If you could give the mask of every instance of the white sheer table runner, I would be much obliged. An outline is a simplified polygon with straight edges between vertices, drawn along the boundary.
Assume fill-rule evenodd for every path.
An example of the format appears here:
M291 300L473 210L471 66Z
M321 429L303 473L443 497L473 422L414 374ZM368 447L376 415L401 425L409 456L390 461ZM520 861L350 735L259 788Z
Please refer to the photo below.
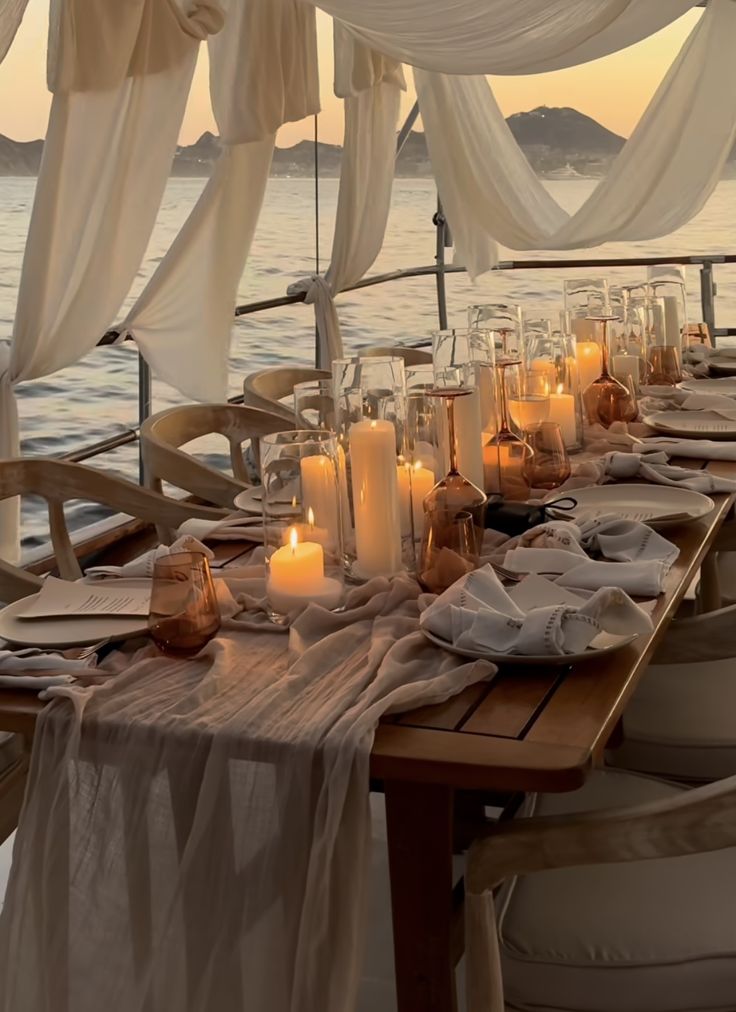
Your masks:
M262 594L262 571L254 567L233 573L219 589L227 618L218 637L194 660L165 660L148 645L133 655L111 655L120 672L100 687L61 687L39 721L27 799L18 831L6 901L0 920L0 1008L5 1012L164 1012L288 1012L347 1012L352 1007L361 965L364 897L371 834L368 801L369 758L375 727L384 713L442 701L495 671L490 663L464 663L430 645L418 631L418 586L407 579L376 580L352 592L349 611L338 616L310 607L286 633L266 624L263 612L242 611Z

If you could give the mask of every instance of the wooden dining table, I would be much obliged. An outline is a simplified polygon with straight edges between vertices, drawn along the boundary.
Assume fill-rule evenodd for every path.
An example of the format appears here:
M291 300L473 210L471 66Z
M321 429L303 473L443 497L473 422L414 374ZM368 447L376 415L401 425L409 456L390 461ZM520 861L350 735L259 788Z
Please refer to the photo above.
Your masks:
M667 528L664 534L681 550L652 612L653 632L606 656L568 666L517 666L502 668L492 680L475 684L441 705L423 708L385 719L377 728L371 761L372 788L385 792L398 1004L399 1012L456 1012L454 968L462 954L462 885L453 881L453 855L463 850L480 828L488 829L483 816L487 804L503 805L527 792L563 792L576 790L602 761L629 699L699 569L712 578L714 562L709 553L733 505L733 495L714 495L715 508L702 519ZM44 704L28 692L0 689L0 729L20 733L30 740ZM677 460L679 464L736 479L736 463Z

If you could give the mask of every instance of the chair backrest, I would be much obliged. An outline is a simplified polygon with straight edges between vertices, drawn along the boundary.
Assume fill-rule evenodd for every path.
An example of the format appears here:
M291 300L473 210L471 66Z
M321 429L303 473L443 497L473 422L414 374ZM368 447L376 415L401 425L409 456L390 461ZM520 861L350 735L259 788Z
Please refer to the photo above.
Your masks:
M60 576L65 579L78 579L82 574L67 528L63 507L65 502L78 499L107 506L116 511L166 528L169 534L186 520L195 517L216 521L226 515L226 511L174 500L107 473L78 464L44 458L18 458L0 460L0 501L20 495L38 495L47 501L50 534ZM2 563L0 567L0 600L11 601L32 592L38 586L37 579L19 568Z
M244 379L244 404L273 413L288 421L293 428L295 421L293 406L281 403L282 399L291 396L294 386L299 383L322 379L330 379L332 375L330 371L304 367L287 366L268 368L251 374Z
M255 408L226 404L193 404L170 408L150 417L141 425L140 436L146 483L148 487L161 492L161 482L165 481L207 502L226 507L232 507L234 497L251 483L243 458L243 443L257 440L261 436L293 427L281 416ZM222 434L229 442L232 476L195 458L180 447L194 439L210 434Z
M431 351L422 349L396 346L373 346L366 348L360 349L358 353L361 357L399 357L403 359L406 366L412 366L432 363L432 355Z

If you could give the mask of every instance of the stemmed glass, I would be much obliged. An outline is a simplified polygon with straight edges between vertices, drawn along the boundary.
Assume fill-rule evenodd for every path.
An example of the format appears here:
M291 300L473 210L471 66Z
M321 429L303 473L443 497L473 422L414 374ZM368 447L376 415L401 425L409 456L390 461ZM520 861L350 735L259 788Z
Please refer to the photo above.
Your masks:
M513 361L520 358L522 353L522 337L523 315L521 307L515 304L499 303L468 306L468 324L471 329L483 329L491 332L496 359Z
M524 472L531 452L528 444L511 430L508 419L508 406L507 373L511 370L518 370L520 361L510 361L497 363L500 416L499 429L484 448L485 487L497 489L506 499L523 501L528 498L530 486Z
M608 337L607 326L609 322L619 318L609 315L587 317L589 321L602 323L603 332L601 352L602 356L602 374L583 391L583 399L589 423L594 424L598 423L607 428L615 421L631 422L637 418L637 405L629 389L609 373L608 357Z
M509 413L514 424L522 433L531 425L544 421L548 418L550 407L550 374L548 370L536 368L518 371L517 381L510 397L507 388L506 394Z

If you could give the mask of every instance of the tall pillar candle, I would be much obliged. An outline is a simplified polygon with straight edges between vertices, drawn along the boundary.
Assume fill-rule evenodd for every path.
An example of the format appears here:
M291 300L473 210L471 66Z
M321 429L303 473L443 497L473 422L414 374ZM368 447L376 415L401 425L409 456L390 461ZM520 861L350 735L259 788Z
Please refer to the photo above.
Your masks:
M560 386L557 393L550 393L549 421L558 423L565 447L569 448L577 445L578 441L576 418L576 408L575 397L571 394L563 393Z
M454 398L454 420L457 469L469 480L479 488L483 488L484 477L483 464L483 433L480 394L476 389L470 394ZM445 426L443 433L448 431Z
M313 524L316 528L327 532L327 545L335 546L339 540L340 521L338 488L335 461L324 453L315 455L303 457L300 462L302 489L302 500L305 513L311 509L313 517Z
M379 575L388 576L401 570L401 526L397 472L396 433L393 423L383 420L367 420L351 424L350 433L351 474L355 520L356 559L356 574L368 578Z
M679 314L679 300L677 296L673 295L663 295L664 311L664 344L671 346L680 347L681 343L681 334Z

